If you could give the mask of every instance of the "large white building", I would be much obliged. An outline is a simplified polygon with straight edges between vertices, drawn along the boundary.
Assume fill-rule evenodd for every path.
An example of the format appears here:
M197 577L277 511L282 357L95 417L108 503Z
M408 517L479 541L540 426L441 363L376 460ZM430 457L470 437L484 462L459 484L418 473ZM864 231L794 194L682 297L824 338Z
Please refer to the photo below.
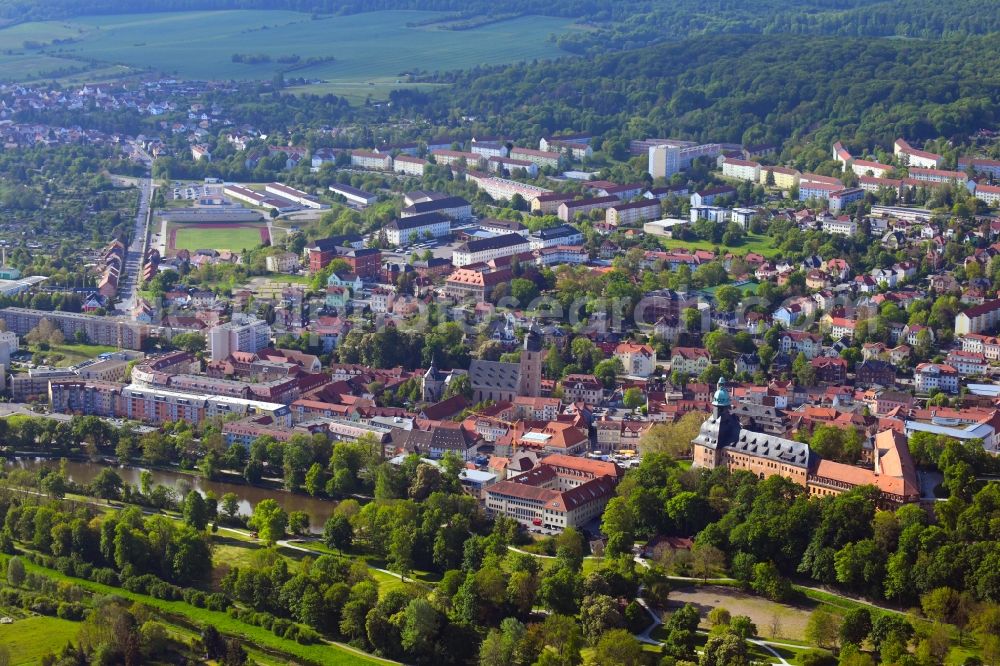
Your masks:
M416 241L429 236L435 238L450 235L451 219L440 212L430 212L394 220L384 227L387 241L394 246L399 246Z
M208 419L229 417L233 415L241 417L253 415L269 416L275 425L287 427L292 426L291 411L288 405L219 395L204 395L158 388L133 385L122 387L119 415L125 418L151 424L160 424L168 422L185 421L196 424Z
M10 366L11 354L17 351L18 347L18 335L12 331L2 331L0 334L0 363L6 371Z
M626 375L640 377L648 377L654 373L657 363L655 350L651 346L642 344L635 344L626 342L618 345L615 350L615 357L621 361Z
M432 151L431 155L434 159L435 163L439 165L459 165L464 164L468 167L473 168L480 168L486 159L483 155L473 152L458 151L442 149Z
M661 206L659 199L641 199L633 202L616 204L606 209L606 223L613 226L626 226L635 225L660 218Z
M680 160L680 147L673 145L658 145L649 147L648 160L648 173L654 178L668 178L674 174L681 171Z
M858 176L872 176L878 178L884 178L892 169L892 167L877 162L865 160L854 160L851 165L851 170Z
M541 230L532 234L528 238L530 245L530 249L534 250L560 246L575 246L583 243L583 233L576 228L567 224L562 224L557 226Z
M300 205L306 208L319 209L324 209L329 208L329 205L321 203L316 197L305 192L276 182L265 185L265 192L272 194Z
M691 142L671 140L666 140L655 145L650 145L648 149L648 172L654 178L668 178L674 174L689 168L694 160L700 157L706 157L715 158L722 154L724 147L719 143L697 144Z
M900 162L908 166L913 167L936 169L940 167L943 162L943 156L913 148L906 140L899 138L894 143L893 154Z
M379 153L367 151L355 150L351 152L351 166L364 169L385 170L392 170L393 166L393 158L388 154Z
M458 268L471 264L478 263L529 252L531 248L529 241L518 233L511 233L487 238L467 241L454 250L451 263Z
M846 208L848 204L862 200L865 194L865 190L859 187L853 188L846 188L831 192L827 198L829 210L833 213L837 213Z
M532 201L540 196L548 195L552 191L539 186L527 184L504 178L490 176L485 174L470 172L466 174L466 179L476 184L478 189L489 195L493 200L511 200L515 195L519 195L526 201Z
M444 197L421 201L417 201L403 208L400 214L402 218L414 217L432 213L439 213L456 220L465 220L472 217L472 208L470 203L462 197Z
M256 352L269 346L271 338L271 330L266 321L251 318L245 315L236 314L232 321L212 327L207 334L212 361L222 361L234 352Z
M396 173L400 173L417 176L423 176L429 163L427 160L420 158L407 155L400 155L395 158L393 168Z
M560 153L541 150L537 150L525 148L516 147L511 150L509 157L534 163L539 167L547 167L558 168L561 156Z
M981 200L989 206L997 206L1000 202L1000 187L991 185L978 184L975 193L976 198Z
M722 170L723 176L736 179L755 183L759 180L760 166L757 162L727 157L723 159L722 166Z
M1000 160L984 159L963 157L958 159L957 165L957 169L964 172L971 166L975 172L988 175L995 179L1000 179Z
M911 167L909 169L909 174L910 178L920 181L943 183L955 181L964 185L969 180L966 173L959 171L945 170L930 168Z
M959 393L959 373L955 368L947 364L933 363L923 363L918 365L914 373L915 388L918 393L926 393L935 390L950 394Z
M561 531L568 527L579 527L601 516L606 505L612 496L621 472L614 464L582 458L557 454L546 457L529 471L491 485L485 489L487 514L492 515L503 515L513 518L523 525Z
M956 317L954 331L956 336L981 333L995 329L1000 325L1000 300L988 300L981 304L975 305L960 313Z
M471 152L482 156L488 159L496 157L499 158L505 158L508 154L508 148L503 143L495 142L473 142L471 146Z
M349 202L362 207L370 205L377 201L377 196L362 190L346 184L334 183L327 188L333 193L342 196Z

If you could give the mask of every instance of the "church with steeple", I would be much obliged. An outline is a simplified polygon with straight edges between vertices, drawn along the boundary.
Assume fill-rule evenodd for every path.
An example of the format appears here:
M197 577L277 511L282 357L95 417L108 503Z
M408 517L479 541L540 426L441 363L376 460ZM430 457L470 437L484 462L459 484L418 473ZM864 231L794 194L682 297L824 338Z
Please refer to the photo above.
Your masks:
M860 486L869 485L877 487L881 492L881 505L890 507L921 500L915 465L910 454L905 436L893 430L880 431L874 438L874 464L872 468L826 460L811 451L808 444L746 429L732 412L732 402L724 380L720 379L712 401L713 413L704 421L696 438L692 441L694 466L710 469L725 467L731 471L744 470L764 479L777 474L807 488L809 495L820 496L836 495Z
M480 360L473 360L470 365L469 372L474 403L489 401L501 401L512 402L516 396L540 397L541 393L542 368L545 354L543 343L543 336L533 321L525 332L519 361L514 363Z
M428 403L435 403L440 401L443 397L445 386L445 376L440 372L436 366L436 362L432 359L431 364L423 376L421 383L421 401Z

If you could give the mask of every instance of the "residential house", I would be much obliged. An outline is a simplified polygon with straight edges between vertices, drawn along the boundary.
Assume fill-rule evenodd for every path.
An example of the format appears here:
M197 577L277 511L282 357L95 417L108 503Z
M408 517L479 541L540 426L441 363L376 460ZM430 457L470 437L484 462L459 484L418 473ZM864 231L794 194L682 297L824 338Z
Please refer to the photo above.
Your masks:
M966 377L972 375L981 376L985 375L987 367L987 362L984 353L969 352L958 350L953 350L948 353L945 363L955 368L962 377Z
M959 386L959 371L951 365L938 363L920 363L914 371L915 390L919 393L928 393L935 390L950 394L958 394Z
M821 382L835 384L842 384L846 382L847 376L847 363L845 359L838 357L819 356L815 358L811 359L810 363L815 371L817 380Z
M683 375L697 377L711 365L711 358L708 350L703 348L683 347L674 347L672 351L671 364L671 372L676 371Z
M872 360L866 360L857 366L855 385L861 387L880 386L890 388L895 385L896 369L893 364L884 360L870 359Z
M654 373L656 366L656 351L648 345L623 342L616 347L614 355L621 361L624 368L624 374L629 376L648 377Z
M578 402L583 402L589 405L598 406L603 402L604 385L592 375L584 374L570 374L562 379L563 400L570 404Z

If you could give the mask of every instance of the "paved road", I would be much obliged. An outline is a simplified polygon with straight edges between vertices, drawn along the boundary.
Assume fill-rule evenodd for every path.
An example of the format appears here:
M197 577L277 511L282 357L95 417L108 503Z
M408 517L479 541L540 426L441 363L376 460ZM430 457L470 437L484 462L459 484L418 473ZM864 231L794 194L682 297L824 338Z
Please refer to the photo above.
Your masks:
M147 175L140 179L136 179L139 190L139 204L130 243L126 249L124 281L119 285L118 295L120 300L117 310L130 315L135 303L136 290L142 267L143 255L149 234L149 219L150 205L154 187L150 175L153 159L139 144L133 143L131 147L132 157L147 167Z
M0 404L0 417L6 417L17 414L43 418L48 418L60 421L70 421L73 416L66 414L41 413L33 411L29 405L25 403L6 402Z
M124 280L120 285L118 310L130 314L134 306L137 287L142 268L143 255L149 232L148 222L151 199L153 191L152 179L147 177L142 180L139 189L140 200L130 243L126 251Z

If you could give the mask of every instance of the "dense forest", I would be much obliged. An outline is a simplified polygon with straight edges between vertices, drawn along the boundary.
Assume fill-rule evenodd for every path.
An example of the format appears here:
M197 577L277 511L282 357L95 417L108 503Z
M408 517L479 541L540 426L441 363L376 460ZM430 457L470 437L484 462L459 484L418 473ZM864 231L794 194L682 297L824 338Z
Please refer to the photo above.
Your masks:
M566 58L557 61L475 69L438 78L454 84L448 91L437 95L398 90L391 95L394 106L420 111L439 123L456 114L474 116L492 130L521 140L564 130L589 132L604 138L604 150L612 155L627 151L627 139L674 136L698 140L752 143L777 142L813 135L825 153L831 140L841 139L857 149L888 144L900 134L914 140L963 137L995 123L995 106L1000 100L1000 81L992 66L1000 52L1000 35L956 40L926 41L736 36L722 40L694 40L586 59Z

